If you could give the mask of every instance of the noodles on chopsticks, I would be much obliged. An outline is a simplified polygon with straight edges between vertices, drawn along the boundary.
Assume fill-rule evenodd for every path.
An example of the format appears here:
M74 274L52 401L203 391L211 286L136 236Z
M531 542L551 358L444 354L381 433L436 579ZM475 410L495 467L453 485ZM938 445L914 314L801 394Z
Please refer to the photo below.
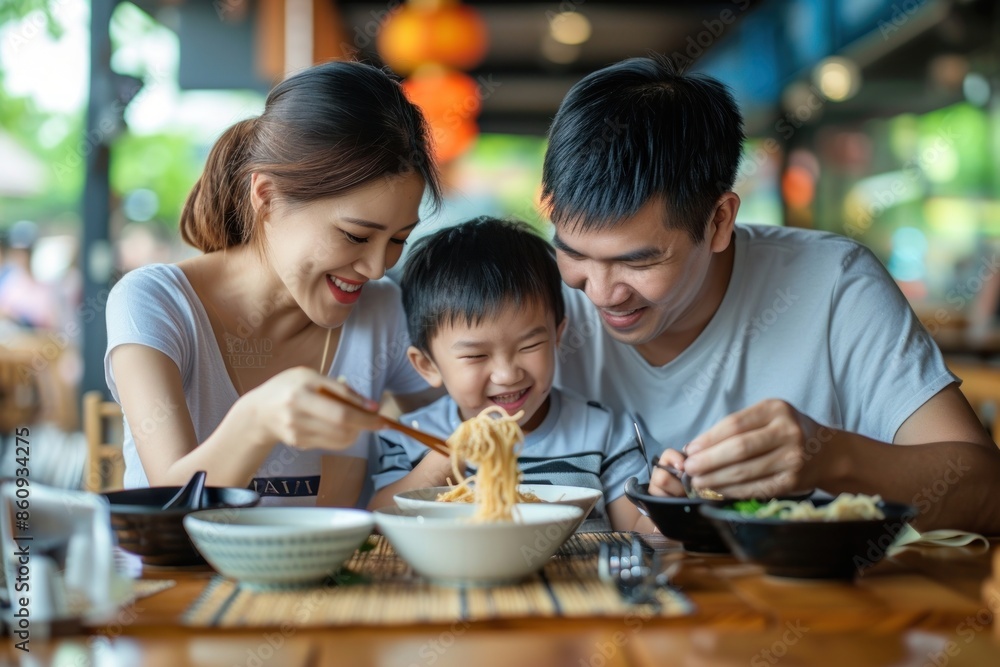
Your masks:
M474 502L478 506L471 520L479 522L513 520L513 506L519 502L539 502L535 496L518 492L521 475L517 465L518 455L525 436L518 423L523 412L510 416L501 407L491 406L475 417L463 422L447 440L451 456L452 469L458 482L454 487L438 496L437 501L454 502ZM476 475L464 477L459 470L462 460L477 466Z

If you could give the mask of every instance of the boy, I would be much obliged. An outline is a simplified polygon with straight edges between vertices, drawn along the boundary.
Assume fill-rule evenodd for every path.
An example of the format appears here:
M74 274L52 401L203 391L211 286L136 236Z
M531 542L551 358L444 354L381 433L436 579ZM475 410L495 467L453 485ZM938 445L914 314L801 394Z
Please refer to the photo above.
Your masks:
M511 414L524 411L520 423L526 438L518 460L524 482L594 487L604 493L585 525L587 529L637 530L650 533L654 529L622 493L625 480L632 475L643 476L647 467L635 445L630 419L615 416L598 404L552 388L557 344L566 325L560 275L549 243L520 224L484 217L439 232L420 241L409 257L402 278L403 301L412 342L407 354L416 371L434 387L444 386L449 395L401 419L445 438L462 422L497 404ZM370 507L391 506L394 493L444 484L453 476L449 459L429 450L398 433L380 432L380 471L373 477L376 493Z

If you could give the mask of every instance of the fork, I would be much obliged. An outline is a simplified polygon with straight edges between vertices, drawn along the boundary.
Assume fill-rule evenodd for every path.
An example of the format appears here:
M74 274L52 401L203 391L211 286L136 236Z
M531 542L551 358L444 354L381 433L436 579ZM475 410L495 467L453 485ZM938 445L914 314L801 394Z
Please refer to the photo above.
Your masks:
M648 564L645 551L638 537L633 537L631 544L614 544L602 543L600 547L599 560L599 576L604 581L615 584L622 598L630 604L648 604L658 611L661 605L656 593L658 587L667 583L657 576L659 560L656 552L652 556L652 562Z

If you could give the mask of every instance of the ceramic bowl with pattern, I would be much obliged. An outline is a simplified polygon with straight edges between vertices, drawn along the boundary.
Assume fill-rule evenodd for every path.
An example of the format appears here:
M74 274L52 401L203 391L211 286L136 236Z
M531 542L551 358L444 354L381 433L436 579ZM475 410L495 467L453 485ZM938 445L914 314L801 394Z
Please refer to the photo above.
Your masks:
M446 517L428 513L424 510L409 510L397 507L388 507L374 511L376 525L398 554L421 575L438 584L466 586L489 586L516 582L540 570L573 533L583 516L581 508L568 505L535 503L515 505L515 521L477 523L469 521L476 506L462 503L466 515Z
M320 584L340 567L370 535L374 524L371 512L353 509L304 507L264 507L236 510L214 510L194 512L184 518L184 526L198 550L219 573L254 588L292 587Z

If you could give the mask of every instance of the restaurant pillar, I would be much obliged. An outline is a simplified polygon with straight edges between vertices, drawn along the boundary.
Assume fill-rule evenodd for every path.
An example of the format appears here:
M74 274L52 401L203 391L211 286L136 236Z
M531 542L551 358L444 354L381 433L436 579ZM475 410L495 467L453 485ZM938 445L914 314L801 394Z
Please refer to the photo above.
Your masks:
M279 81L288 74L318 62L334 59L349 58L358 48L351 44L336 2L329 0L260 0L259 7L256 64L259 74L266 80Z
M110 204L109 160L111 143L121 127L124 104L116 100L116 79L110 67L111 45L109 32L112 13L119 0L91 0L89 91L85 134L81 147L85 168L82 217L83 221L81 263L83 286L82 304L78 313L77 324L82 330L81 352L83 363L83 375L80 386L81 394L96 389L108 392L102 364L107 341L105 313L114 262L109 236Z

